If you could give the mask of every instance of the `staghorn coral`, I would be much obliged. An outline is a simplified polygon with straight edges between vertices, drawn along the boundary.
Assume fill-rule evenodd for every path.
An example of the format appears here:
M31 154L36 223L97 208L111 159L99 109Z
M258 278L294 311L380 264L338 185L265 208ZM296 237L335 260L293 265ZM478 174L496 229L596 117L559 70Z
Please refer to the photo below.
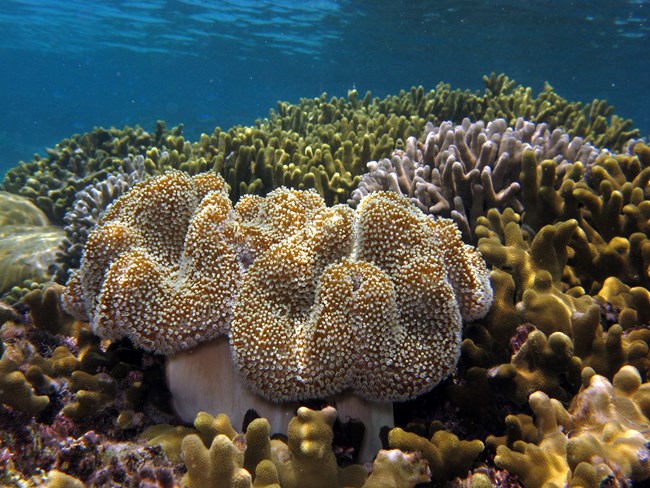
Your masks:
M515 395L524 396L536 383L556 396L573 394L574 386L565 384L561 372L556 375L548 366L555 353L569 351L568 347L555 352L541 341L528 339L541 337L542 332L529 329L524 333L518 332L523 313L551 331L558 325L568 325L572 333L573 356L609 379L624 365L633 365L645 379L649 367L647 322L649 306L647 284L643 273L648 269L645 249L647 241L646 189L647 147L640 141L625 146L624 154L602 153L588 169L576 164L561 174L555 161L522 157L526 164L522 169L520 195L526 211L517 217L521 242L506 251L517 259L493 267L490 276L495 295L495 305L489 315L467 326L459 374L451 379L444 393L439 389L432 394L449 408L446 402L462 389L463 409L450 411L451 419L470 431L479 428L482 436L487 433L481 427L492 429L490 418L523 411L502 399L504 393L509 396L507 385L498 385L488 377L488 368L510 364L517 369L516 375L526 387L515 386ZM112 372L126 369L104 355L106 345L114 353L114 345L106 341L89 348L88 354L80 354L73 346L78 339L71 337L65 347L60 346L62 337L56 343L42 335L30 339L43 359L27 355L16 363L36 393L67 404L74 399L72 395L62 397L52 396L53 387L67 385L71 374L81 368L95 376L100 370L108 373L120 383L120 392L125 388ZM196 157L196 147L175 134L156 148L147 149L145 166L154 173L166 168L182 167L192 174L209 169L222 155L210 137L201 139L203 156ZM608 475L616 482L616 475L609 466L580 460L581 456L595 459L607 451L595 435L596 441L585 441L576 452L576 465L567 484L571 486L596 486ZM253 219L239 247L244 268L296 230L290 229L275 234L272 223L265 227L264 219ZM57 317L48 322L48 312L57 315L51 306L52 292L36 292L7 317L29 324L31 319L25 313L25 304L32 308L31 318L38 327L51 332L71 333ZM558 251L555 245L540 245L534 259L517 255L516 247L533 257L531 243L547 224L559 228L573 219L578 223L565 248ZM129 425L128 430L118 435L128 437L141 425L151 420L141 411L129 412L122 409L120 399L116 398L103 414L112 423L116 414L120 413L119 426ZM471 486L518 484L514 476L491 467L491 455L486 454L487 468L476 468ZM265 136L250 132L251 150L245 159L240 148L249 144L249 137L242 128L234 132L241 139L232 146L229 162L240 161L245 175L246 163L252 154L257 155ZM428 110L429 96L417 89L394 100L403 104L404 112ZM278 483L277 470L271 461L266 460L257 466L261 474L255 486ZM504 105L504 110L527 110L526 93L506 84L502 87L494 86L495 91L511 92L522 99L511 105ZM44 473L55 467L37 454L50 448L45 445L28 452L35 454L29 465L42 467ZM518 435L511 426L510 439L502 442L511 449L516 441L538 442L526 432ZM505 244L503 213L500 226L486 225L492 237ZM261 180L251 185L237 185L241 192L265 193L271 186L260 185ZM317 156L328 162L327 149L315 145L305 151L305 157ZM631 444L625 434L613 427L606 432L621 444ZM61 407L52 402L36 419L50 419ZM329 101L310 100L326 121ZM386 148L368 138L369 145L363 145L363 155ZM0 466L4 467L8 456L22 456L7 451L6 444L0 445ZM296 127L308 128L310 113L295 116ZM486 415L486 422L478 427L471 423L478 410ZM544 317L544 309L559 310L556 324ZM251 210L256 213L264 199L250 198ZM464 102L472 97L458 96L457 114L462 114ZM364 103L351 92L349 102L363 109ZM118 470L112 483L125 485L131 478L121 478ZM300 173L294 165L289 173L300 186ZM16 414L10 407L4 407L1 421ZM522 431L534 425L518 415ZM304 142L297 142L295 146L287 143L286 151L296 151ZM133 479L147 480L156 478L143 473L139 478L129 471ZM568 306L576 307L567 321L564 308ZM397 132L388 124L372 129ZM363 119L358 118L348 126L363 127ZM249 224L249 217L236 223L241 228ZM30 416L21 416L20 423L34 422ZM560 116L553 107L547 109L552 118ZM347 159L351 145L344 142L343 149ZM522 298L528 289L531 300L524 304ZM497 104L509 100L500 95L494 98ZM397 138L395 146L404 150L404 143ZM230 358L224 348L226 366L230 368ZM630 450L620 462L636 455ZM51 357L46 349L58 346ZM398 127L409 127L398 117ZM191 372L193 378L202 374L198 369ZM219 139L227 140L228 133L221 132ZM235 397L240 395L234 390L224 390ZM547 307L546 302L554 302L558 308ZM553 248L553 253L546 255L541 251ZM79 477L102 487L102 481L96 482ZM443 93L437 92L437 100L443 100ZM0 436L7 436L5 426L0 432ZM11 339L3 348L12 349ZM565 338L559 344L569 346ZM151 387L144 379L145 390ZM141 391L136 385L134 395ZM174 477L181 479L177 470Z
M460 337L461 317L470 321L485 314L491 301L491 293L480 257L468 246L462 245L457 230L449 221L429 219L410 207L405 199L390 193L376 193L362 202L355 216L345 207L322 208L309 223L258 255L245 276L231 326L231 344L235 361L247 384L255 391L269 399L286 400L329 396L350 389L370 400L393 400L411 398L432 388L455 365ZM282 213L286 219L293 218L274 199L281 196L293 200L303 196L285 192L268 198L267 206L258 213L274 223L273 213ZM373 365L370 371L366 365L370 359Z
M558 96L548 84L536 98L532 93L532 89L518 86L505 75L485 77L486 89L483 93L456 89L442 83L427 92L420 86L383 99L373 98L369 91L361 100L355 90L349 91L347 99L333 97L328 100L326 93L315 99L301 99L297 105L279 102L277 111L272 111L269 118L257 123L255 127L235 127L225 132L217 129L210 135L202 134L198 154L211 162L233 189L234 200L246 193L264 194L282 185L299 189L316 188L329 205L345 201L355 187L368 162L390 156L394 149L403 149L405 140L422 133L426 123L441 124L445 119L459 125L464 119L491 121L501 118L514 127L519 118L548 126L550 130L563 129L570 135L598 141L597 146L619 149L630 139L638 136L638 131L630 130L632 121L611 117L614 108L601 101L585 105L569 102Z
M83 319L90 319L95 332L114 339L127 336L139 347L166 354L187 348L223 334L230 319L231 303L235 298L242 269L236 253L237 239L234 223L229 215L231 205L226 195L223 179L209 172L192 178L179 172L171 172L158 178L145 181L113 204L103 217L99 226L89 236L79 271L70 278L64 301L68 311Z
M466 118L458 125L444 121L439 127L427 122L421 143L414 137L407 138L405 151L396 151L391 158L368 163L369 172L364 174L349 203L354 206L368 193L380 190L391 190L408 196L423 212L453 218L461 229L466 241L474 240L472 232L479 217L484 215L488 208L523 210L526 199L519 196L521 186L519 179L526 151L538 161L554 159L556 172L561 176L578 160L585 166L590 165L598 154L598 149L577 138L572 139L558 128L551 132L545 123L537 125L520 118L510 128L504 119L496 119L486 124L481 121L472 123Z

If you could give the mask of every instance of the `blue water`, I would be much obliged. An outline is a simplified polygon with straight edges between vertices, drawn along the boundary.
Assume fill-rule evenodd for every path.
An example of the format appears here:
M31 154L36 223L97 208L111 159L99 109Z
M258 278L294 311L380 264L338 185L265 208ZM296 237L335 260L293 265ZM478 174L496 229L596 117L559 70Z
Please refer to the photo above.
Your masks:
M0 173L74 133L91 130L95 126L118 126L138 124L151 129L158 118L172 125L184 123L186 136L194 138L218 125L250 124L257 118L266 116L279 99L297 102L300 97L315 97L324 91L340 97L353 87L382 97L417 84L431 89L441 80L455 87L482 89L481 75L499 71L538 91L546 80L568 100L607 99L622 117L632 118L644 135L650 133L650 2L643 0L607 0L568 2L514 0L499 2L460 1L328 0L237 1L181 0L1 0L0 15Z

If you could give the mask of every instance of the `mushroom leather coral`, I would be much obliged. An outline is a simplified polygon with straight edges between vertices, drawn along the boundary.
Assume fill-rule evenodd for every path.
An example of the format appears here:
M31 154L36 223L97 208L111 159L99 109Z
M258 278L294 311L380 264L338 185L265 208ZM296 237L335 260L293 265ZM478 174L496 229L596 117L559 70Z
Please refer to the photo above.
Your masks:
M162 354L169 354L192 347L226 333L242 270L236 250L238 236L235 223L231 216L231 204L222 178L210 172L192 177L180 172L170 172L160 177L145 181L114 203L88 238L79 270L71 276L63 301L65 308L78 318L90 320L97 335L113 339L128 337L139 347Z
M409 399L430 390L455 367L459 352L463 319L471 320L483 316L491 305L492 293L485 266L479 254L471 247L463 244L456 226L450 220L429 218L411 206L406 198L390 192L379 192L366 196L355 212L344 206L309 208L312 217L306 220L304 211L292 215L285 208L301 208L287 202L305 197L303 192L282 190L283 199L273 192L253 216L246 200L243 224L266 218L277 228L278 212L286 219L298 219L302 224L296 231L260 252L245 275L231 325L231 345L236 366L251 389L269 400L286 401L328 396L350 390L368 400L389 401ZM252 234L259 243L264 225L260 224Z
M244 197L232 210L222 177L209 173L191 177L178 171L142 182L114 203L88 238L79 271L70 278L64 298L65 307L80 318L89 318L96 333L111 340L127 336L140 348L167 355L166 372L175 410L189 420L200 410L225 411L239 424L238 412L252 407L269 418L274 430L282 430L292 407L282 412L269 403L331 396L346 392L371 401L407 400L430 390L455 367L460 351L462 321L483 317L491 305L492 293L485 264L477 250L463 243L453 221L426 216L404 197L390 192L376 192L361 201L356 211L343 204L329 208L317 192L277 189L264 198L257 196ZM228 345L243 383L236 380L227 350Z

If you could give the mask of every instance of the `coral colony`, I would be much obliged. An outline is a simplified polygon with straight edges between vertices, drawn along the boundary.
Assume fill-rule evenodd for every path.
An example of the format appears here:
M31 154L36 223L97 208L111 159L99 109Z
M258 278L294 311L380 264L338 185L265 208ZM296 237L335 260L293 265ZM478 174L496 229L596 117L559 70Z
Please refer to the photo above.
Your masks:
M502 75L490 75L484 92L454 90L442 83L429 92L420 87L381 99L351 91L346 98L303 99L296 105L280 102L267 119L185 141L180 127L100 129L64 140L46 154L10 169L0 189L0 294L0 483L4 486L316 487L521 486L530 488L624 486L650 479L650 150L630 120L621 120L604 100L585 105L564 100L547 84L538 95Z

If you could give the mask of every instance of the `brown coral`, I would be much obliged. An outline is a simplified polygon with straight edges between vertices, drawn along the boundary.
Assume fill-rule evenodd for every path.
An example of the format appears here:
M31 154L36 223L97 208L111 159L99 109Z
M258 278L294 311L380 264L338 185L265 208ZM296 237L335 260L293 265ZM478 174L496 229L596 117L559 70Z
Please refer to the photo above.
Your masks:
M79 271L70 278L64 302L67 309L81 318L89 318L97 334L114 339L126 336L142 348L166 354L187 348L220 335L227 330L232 303L236 295L242 270L236 251L237 241L236 226L230 215L231 206L222 177L209 173L191 177L179 172L172 172L142 183L114 204L88 239Z
M480 255L460 241L458 230L448 221L431 219L409 205L406 199L393 193L376 193L363 200L354 215L347 207L322 208L309 219L273 208L275 196L273 191L256 217L283 213L283 219L298 219L306 224L259 255L245 276L231 327L231 342L235 363L252 389L267 398L283 401L328 396L350 389L371 400L394 400L410 398L429 390L454 367L458 356L462 318L470 320L485 315L491 301L491 291ZM245 216L250 214L246 201Z
M648 449L648 430L650 423L647 406L650 395L650 384L642 382L637 370L630 366L624 366L614 377L612 382L588 369L583 371L585 386L576 396L567 410L557 401L538 391L530 396L529 403L535 415L538 428L538 439L534 442L516 441L510 446L501 445L497 449L496 464L520 476L526 485L532 487L562 485L571 479L573 473L581 477L589 473L596 486L608 477L621 483L644 480L650 476L650 453ZM588 470L584 463L592 466Z

